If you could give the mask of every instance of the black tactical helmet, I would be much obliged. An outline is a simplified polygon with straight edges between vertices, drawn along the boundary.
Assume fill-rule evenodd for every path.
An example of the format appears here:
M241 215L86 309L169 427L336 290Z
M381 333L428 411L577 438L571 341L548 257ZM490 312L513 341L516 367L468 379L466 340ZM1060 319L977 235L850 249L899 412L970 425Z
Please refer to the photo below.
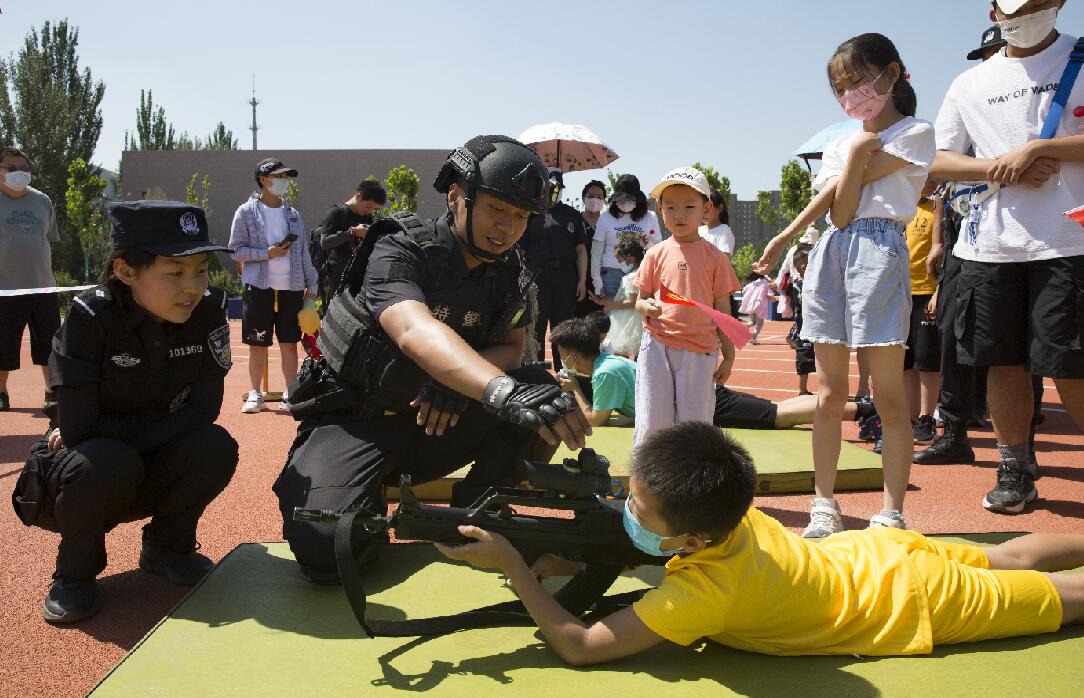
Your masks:
M544 213L552 204L552 187L548 170L539 156L527 146L509 137L498 135L475 136L464 145L450 152L434 183L436 190L445 194L456 179L462 179L470 189L485 191L517 207L533 213Z
M499 135L481 135L471 139L464 145L450 152L434 183L437 192L447 193L452 183L460 179L466 184L465 201L467 209L466 243L472 254L482 260L494 261L500 257L476 246L473 234L473 208L477 191L484 191L514 206L536 214L544 213L554 202L555 195L559 194L550 180L550 174L539 155L515 139Z

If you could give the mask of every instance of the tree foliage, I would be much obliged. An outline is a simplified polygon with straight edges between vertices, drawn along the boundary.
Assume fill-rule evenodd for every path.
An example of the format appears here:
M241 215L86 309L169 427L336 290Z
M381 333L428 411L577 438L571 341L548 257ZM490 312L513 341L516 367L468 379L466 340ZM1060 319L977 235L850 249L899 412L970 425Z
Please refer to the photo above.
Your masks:
M287 190L283 198L290 206L295 207L297 206L297 202L300 195L301 188L296 178L290 178L289 181Z
M770 191L759 191L757 195L757 216L768 225L773 234L776 232L781 219L780 214L780 209Z
M94 82L89 68L80 70L78 56L78 30L63 21L54 24L46 21L40 31L30 30L17 54L0 62L0 142L15 145L25 151L32 160L35 186L55 201L61 240L54 251L54 266L74 276L83 274L84 260L78 236L68 221L65 203L69 164L78 159L91 161L102 127L101 103L106 88L101 81Z
M751 243L748 243L736 249L731 257L731 264L738 279L743 283L752 270L753 264L758 261L762 253L757 246Z
M155 109L152 90L140 90L140 104L136 113L136 132L134 137L130 137L129 133L125 131L125 150L138 151L153 151L172 150L176 149L175 131L173 125L167 121L164 107L160 105ZM188 134L182 134L186 139Z
M799 161L791 159L783 166L781 172L781 213L784 219L788 223L798 217L812 198L812 190L810 178L807 170Z
M92 279L98 270L102 269L111 249L110 238L110 227L103 208L104 204L103 195L106 185L98 167L89 164L81 158L77 158L69 165L65 196L65 209L68 220L78 236L84 255L82 278L86 281Z
M388 196L388 200L385 208L388 214L405 210L416 212L418 207L419 177L413 169L405 165L401 165L389 171L384 183Z
M210 218L212 212L210 206L209 192L212 185L211 179L208 175L204 175L201 181L198 171L192 175L189 182L186 186L186 203L201 207L204 211L206 216Z

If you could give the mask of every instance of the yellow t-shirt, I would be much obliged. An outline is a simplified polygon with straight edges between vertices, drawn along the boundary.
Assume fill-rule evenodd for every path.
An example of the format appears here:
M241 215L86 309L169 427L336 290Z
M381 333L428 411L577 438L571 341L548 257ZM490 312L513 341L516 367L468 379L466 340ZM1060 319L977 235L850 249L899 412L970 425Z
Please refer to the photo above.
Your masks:
M932 248L932 234L934 219L934 203L931 199L919 203L915 217L906 229L906 234L910 257L910 275L913 295L930 295L936 291L936 279L929 274L926 268L926 263Z
M703 637L740 650L777 655L828 654L901 655L929 653L933 643L927 593L906 551L891 538L858 531L839 533L817 543L796 536L770 517L751 507L729 539L698 553L669 560L662 586L649 592L632 607L642 622L658 635L685 646Z

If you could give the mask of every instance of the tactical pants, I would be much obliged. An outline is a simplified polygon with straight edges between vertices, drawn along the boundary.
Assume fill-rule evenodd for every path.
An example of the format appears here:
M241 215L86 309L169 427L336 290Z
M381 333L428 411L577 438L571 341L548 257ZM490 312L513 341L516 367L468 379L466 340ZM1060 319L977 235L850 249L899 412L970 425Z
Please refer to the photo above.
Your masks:
M343 422L314 426L302 422L284 468L273 487L283 519L283 534L299 564L319 572L335 571L334 540L335 525L328 524L292 521L294 507L339 511L360 507L375 514L384 515L383 486L398 485L402 474L409 474L415 484L435 480L474 462L464 480L452 487L452 506L469 506L490 487L515 485L523 480L522 462L532 454L538 435L504 421L484 411L480 404L473 401L456 426L448 429L443 436L427 436L415 422L416 412L382 416L371 420ZM509 374L523 382L555 384L551 375L540 369L523 368ZM356 552L373 543L374 537L355 528L354 548Z
M105 534L120 523L152 517L143 529L143 540L166 552L186 552L195 549L197 523L206 507L230 482L238 460L237 443L224 428L213 424L204 424L192 428L173 440L143 455L124 442L107 438L94 438L55 452L44 484L55 520L42 524L61 533L55 573L73 579L92 579L106 567Z
M538 274L535 281L539 291L539 307L535 325L535 332L539 349L539 361L544 360L547 327L551 328L563 321L575 317L577 302L576 296L577 280L577 272L574 263L572 266L557 269L544 267ZM556 344L551 346L551 356L555 370L560 368L560 357Z
M986 401L986 386L987 368L981 367L977 368L959 363L955 330L957 310L957 291L962 261L951 253L953 248L946 246L938 293L938 322L941 335L941 356L942 360L940 380L939 409L942 419L949 423L964 425L972 419L984 417Z

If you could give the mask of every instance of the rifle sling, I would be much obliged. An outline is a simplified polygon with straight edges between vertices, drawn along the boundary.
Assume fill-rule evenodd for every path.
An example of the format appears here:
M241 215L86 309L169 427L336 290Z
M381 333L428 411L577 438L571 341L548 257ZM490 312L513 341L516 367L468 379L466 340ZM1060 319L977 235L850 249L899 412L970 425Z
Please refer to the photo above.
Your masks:
M335 536L335 554L338 571L352 611L367 637L409 637L445 635L462 630L496 626L527 626L536 624L520 601L508 601L453 615L407 620L366 619L366 596L351 546L353 522L360 510L353 510L343 514L337 522ZM629 605L640 598L645 591L641 590L608 596L603 596L621 571L618 566L589 564L555 594L555 598L574 615L581 616L593 607L596 615L607 615Z

